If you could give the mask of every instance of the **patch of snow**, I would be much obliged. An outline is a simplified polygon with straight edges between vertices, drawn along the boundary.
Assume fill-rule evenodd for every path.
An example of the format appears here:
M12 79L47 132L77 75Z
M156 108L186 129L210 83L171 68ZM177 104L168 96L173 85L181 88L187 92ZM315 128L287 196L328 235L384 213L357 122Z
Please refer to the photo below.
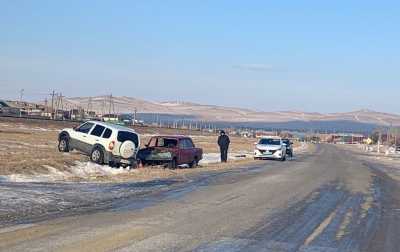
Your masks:
M220 153L207 153L203 154L203 159L198 163L201 165L216 163L217 163L221 162L220 155ZM243 152L235 153L229 153L228 156L228 160L234 161L237 160L242 160L249 156L249 153L244 151Z
M129 168L113 168L109 166L104 165L100 165L90 162L76 162L76 165L70 168L71 173L79 177L88 177L96 175L107 176L116 175L125 173L129 172Z
M294 154L298 153L302 153L306 152L308 148L308 144L303 142L302 142L300 146L297 146L293 148Z
M109 166L104 165L100 165L90 162L77 162L74 166L68 168L68 170L61 171L53 167L46 165L42 166L48 170L48 173L44 174L32 174L28 175L22 174L16 174L6 175L0 176L0 181L15 182L49 182L62 181L69 180L75 178L88 179L99 176L110 176L127 173L130 171L129 168L113 168Z

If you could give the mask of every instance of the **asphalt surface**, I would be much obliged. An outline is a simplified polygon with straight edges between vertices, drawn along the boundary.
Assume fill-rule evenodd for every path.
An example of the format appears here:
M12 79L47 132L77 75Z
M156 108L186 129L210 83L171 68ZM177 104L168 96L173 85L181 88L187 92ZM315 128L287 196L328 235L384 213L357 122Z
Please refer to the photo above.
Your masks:
M147 183L101 184L20 184L0 183L0 190L13 197L0 196L0 250L5 251L328 251L400 251L400 199L399 182L394 180L380 169L380 165L367 162L351 153L330 145L317 146L315 153L304 155L287 162L265 161L256 166L220 172L202 173L184 179L157 181ZM25 195L25 200L17 201L18 195ZM30 198L31 194L35 195L35 201Z

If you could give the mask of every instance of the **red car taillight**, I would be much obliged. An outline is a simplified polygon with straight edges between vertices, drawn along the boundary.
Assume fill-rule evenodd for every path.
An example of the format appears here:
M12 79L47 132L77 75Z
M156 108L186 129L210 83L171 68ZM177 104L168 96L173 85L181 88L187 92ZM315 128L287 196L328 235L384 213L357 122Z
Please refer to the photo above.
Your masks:
M109 150L113 151L112 150L114 149L115 143L116 142L112 141L109 143L108 149L109 147Z

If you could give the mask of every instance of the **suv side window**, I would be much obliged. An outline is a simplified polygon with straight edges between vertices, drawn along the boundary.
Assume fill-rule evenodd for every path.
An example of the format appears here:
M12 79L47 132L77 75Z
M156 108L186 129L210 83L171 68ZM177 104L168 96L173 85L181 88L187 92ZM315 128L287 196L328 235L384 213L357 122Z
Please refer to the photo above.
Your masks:
M112 134L112 130L108 128L106 128L103 134L102 138L106 138L106 139L110 138Z
M93 123L88 123L90 122L83 124L78 128L77 129L76 131L79 132L87 134L89 133L91 129L94 125Z
M96 125L92 131L91 134L92 135L99 137L101 136L105 128L105 127L100 125Z

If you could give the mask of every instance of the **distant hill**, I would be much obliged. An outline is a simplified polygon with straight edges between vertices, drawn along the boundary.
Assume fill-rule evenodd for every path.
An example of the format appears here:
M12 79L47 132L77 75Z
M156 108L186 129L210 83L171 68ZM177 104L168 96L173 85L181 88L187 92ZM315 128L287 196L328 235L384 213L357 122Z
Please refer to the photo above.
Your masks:
M340 113L329 113L327 114L296 111L281 111L271 112L213 105L205 105L187 102L160 102L148 101L136 98L128 97L114 97L111 99L107 96L99 96L95 97L77 97L64 99L64 106L71 107L81 107L85 109L89 108L99 113L108 113L109 111L117 113L132 113L136 108L138 113L151 114L155 113L169 115L186 116L199 120L217 122L233 122L243 124L270 123L278 125L281 123L292 122L302 123L307 126L312 122L352 122L358 124L378 125L389 126L400 126L400 115L378 112L370 110L361 110L352 112Z

